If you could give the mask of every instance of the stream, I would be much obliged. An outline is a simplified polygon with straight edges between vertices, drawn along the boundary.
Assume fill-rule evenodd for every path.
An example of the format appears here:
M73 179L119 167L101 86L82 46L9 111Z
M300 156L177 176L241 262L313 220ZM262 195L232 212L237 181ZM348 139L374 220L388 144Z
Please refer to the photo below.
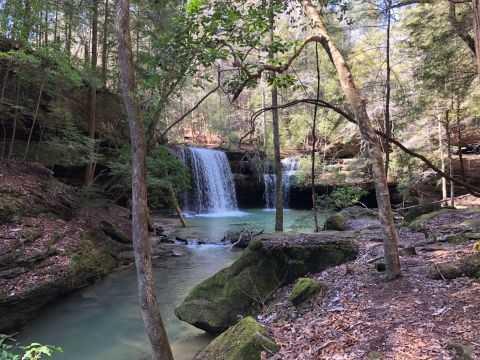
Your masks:
M40 316L29 323L18 339L22 343L39 342L63 347L64 352L54 358L73 360L142 360L148 358L149 350L138 305L135 270L133 266L114 273L93 285L77 291L59 300L45 309ZM177 319L173 312L176 307L195 285L231 263L239 256L239 252L231 252L228 246L217 244L209 245L171 245L186 256L162 259L159 266L153 269L159 304L170 342L176 360L190 360L198 350L207 345L212 338L200 330ZM228 216L194 216L187 219L189 226L184 229L178 228L175 234L182 237L218 243L227 230L241 229L248 226L249 230L273 232L275 212L256 209L235 212ZM299 232L313 229L310 211L288 210L285 213L285 230L295 232Z

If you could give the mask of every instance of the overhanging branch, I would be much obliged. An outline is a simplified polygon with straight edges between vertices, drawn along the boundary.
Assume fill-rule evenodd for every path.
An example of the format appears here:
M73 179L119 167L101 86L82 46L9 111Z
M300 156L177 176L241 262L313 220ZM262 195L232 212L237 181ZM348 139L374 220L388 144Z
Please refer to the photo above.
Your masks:
M433 164L428 158L409 149L396 139L389 137L384 133L378 130L375 130L376 134L386 139L403 151L411 156L420 160L432 170L442 177L458 185L463 187L472 195L476 197L480 197L480 189L462 180L449 175L444 172ZM292 107L301 104L306 104L315 105L332 110L340 115L350 122L358 125L354 117L344 110L323 100L309 99L298 99L285 104L280 105L276 107L267 107L257 111L252 115L251 119L253 121L264 112L270 111L276 108L281 109Z

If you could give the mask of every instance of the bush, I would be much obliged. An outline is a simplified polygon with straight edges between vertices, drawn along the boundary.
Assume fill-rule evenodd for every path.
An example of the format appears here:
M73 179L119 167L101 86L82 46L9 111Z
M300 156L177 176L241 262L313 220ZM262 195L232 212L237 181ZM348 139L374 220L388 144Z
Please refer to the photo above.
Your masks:
M40 359L44 356L50 357L56 352L63 352L62 348L49 345L42 345L38 343L31 343L30 345L24 346L19 345L14 339L9 337L5 335L0 334L0 360L36 360ZM24 355L19 355L18 352L22 353Z

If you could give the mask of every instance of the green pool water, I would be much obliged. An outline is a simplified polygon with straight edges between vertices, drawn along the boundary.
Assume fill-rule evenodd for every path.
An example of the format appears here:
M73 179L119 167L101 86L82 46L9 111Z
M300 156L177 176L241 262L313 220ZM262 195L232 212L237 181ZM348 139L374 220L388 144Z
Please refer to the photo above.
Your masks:
M23 344L34 341L63 347L64 352L53 357L57 359L78 360L142 360L148 357L148 346L138 306L135 269L131 267L112 274L95 284L75 292L59 300L45 309L40 316L33 320L20 335L19 339ZM195 353L210 342L212 338L203 332L177 319L173 312L175 308L195 285L231 263L239 256L239 252L231 252L228 246L210 245L197 245L185 246L173 245L177 251L182 252L186 256L164 259L154 271L155 280L159 304L172 348L176 360L192 359ZM273 231L274 211L244 210L242 214L237 213L232 216L210 217L188 217L188 228L176 230L179 236L211 242L218 242L228 229L247 227L253 230ZM287 231L299 232L312 230L311 212L290 210L285 212L285 227Z

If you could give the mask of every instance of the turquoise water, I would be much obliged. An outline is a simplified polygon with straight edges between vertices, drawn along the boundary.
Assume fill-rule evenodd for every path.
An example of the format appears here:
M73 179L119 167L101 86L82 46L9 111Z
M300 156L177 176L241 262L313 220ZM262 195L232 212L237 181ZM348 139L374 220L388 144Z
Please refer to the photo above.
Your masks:
M18 339L23 343L37 341L41 343L63 346L64 354L55 355L54 359L81 360L142 360L148 357L148 346L138 305L135 269L132 267L112 274L92 286L79 290L46 308L44 312L30 323ZM231 263L238 257L239 253L230 251L228 246L206 245L178 246L173 245L176 250L185 254L185 256L165 259L160 262L160 266L154 269L155 281L160 308L174 354L176 360L189 360L212 339L207 334L177 319L173 312L175 308L195 285ZM234 216L210 217L191 217L187 219L189 228L177 230L177 235L194 239L216 242L220 240L228 229L247 227L252 230L273 231L274 211L248 210ZM285 212L285 230L296 231L311 230L310 212L289 210Z

